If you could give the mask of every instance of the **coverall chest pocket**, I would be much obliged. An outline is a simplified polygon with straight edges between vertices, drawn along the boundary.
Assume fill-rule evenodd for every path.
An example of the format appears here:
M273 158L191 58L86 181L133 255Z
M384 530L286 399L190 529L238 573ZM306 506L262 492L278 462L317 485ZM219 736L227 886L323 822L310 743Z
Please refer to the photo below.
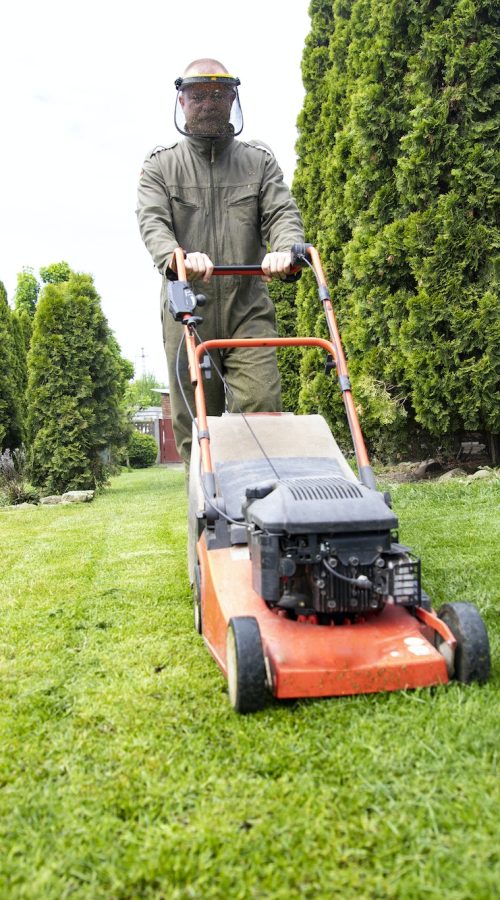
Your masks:
M173 225L175 236L180 246L187 251L192 251L199 250L203 242L200 232L202 225L202 213L200 205L192 201L179 196L173 195L171 198L171 204Z
M249 260L253 263L257 260L257 255L262 245L260 229L260 221L258 193L249 191L227 201L227 213L230 239L232 244L234 261L245 263Z

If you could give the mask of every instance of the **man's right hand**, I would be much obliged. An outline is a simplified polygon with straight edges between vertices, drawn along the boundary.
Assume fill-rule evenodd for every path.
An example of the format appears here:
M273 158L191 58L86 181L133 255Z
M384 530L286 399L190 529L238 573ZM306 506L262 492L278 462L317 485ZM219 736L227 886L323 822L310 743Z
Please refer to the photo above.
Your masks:
M199 252L195 252L186 254L185 263L188 280L202 279L204 282L208 282L212 276L214 265L209 257L205 253Z

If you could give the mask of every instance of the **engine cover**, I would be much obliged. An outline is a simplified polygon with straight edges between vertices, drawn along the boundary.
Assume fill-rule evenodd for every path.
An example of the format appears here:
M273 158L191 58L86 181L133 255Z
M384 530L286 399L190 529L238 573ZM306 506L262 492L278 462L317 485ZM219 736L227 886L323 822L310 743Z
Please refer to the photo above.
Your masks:
M393 541L390 533L399 523L380 494L339 476L307 476L249 488L244 510L249 529L249 541L254 590L271 606L296 614L313 612L328 620L342 614L353 614L379 610L388 602L416 606L420 601L420 565L407 548Z
M286 478L268 486L265 497L259 496L260 485L246 490L247 501L245 515L246 521L265 531L275 533L297 534L317 532L344 533L391 530L398 527L397 519L385 502L381 494L358 483L348 481L340 475L318 476L313 475L296 478Z

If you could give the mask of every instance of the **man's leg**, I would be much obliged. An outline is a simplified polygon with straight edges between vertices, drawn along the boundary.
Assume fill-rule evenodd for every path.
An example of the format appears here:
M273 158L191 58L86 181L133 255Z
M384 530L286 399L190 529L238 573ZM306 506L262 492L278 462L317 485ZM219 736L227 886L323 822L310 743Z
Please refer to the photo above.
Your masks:
M227 398L229 412L272 412L281 411L281 389L275 348L263 347L265 348L237 348L226 353L224 357L224 363L225 375L229 390Z
M236 348L225 353L223 357L223 361L227 382L230 389L227 400L228 409L232 412L237 412L239 406L243 412L274 412L281 411L281 384L277 364L276 349L272 347L259 347L257 348ZM277 337L274 308L263 285L259 284L254 289L257 293L257 302L251 294L243 299L249 301L249 310L246 316L238 321L237 313L241 312L241 304L237 305L234 311L231 333L232 338L246 338Z
M194 391L189 378L186 348L182 339L184 326L171 319L166 322L164 318L164 342L167 359L173 427L177 449L188 469L190 460L192 436L192 419L190 412L195 416ZM224 410L225 401L223 385L216 372L212 370L210 379L204 376L204 385L207 415L221 415ZM221 363L217 351L211 352L220 369ZM187 408L182 392L184 392L189 408ZM182 340L182 344L179 353L179 344ZM179 383L179 377L182 387L182 391Z

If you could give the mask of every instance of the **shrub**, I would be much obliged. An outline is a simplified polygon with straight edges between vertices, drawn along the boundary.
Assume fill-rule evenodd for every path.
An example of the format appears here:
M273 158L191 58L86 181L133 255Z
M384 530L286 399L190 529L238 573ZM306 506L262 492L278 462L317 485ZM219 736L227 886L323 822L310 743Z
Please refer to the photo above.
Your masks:
M4 497L7 505L17 505L24 502L38 503L39 499L39 494L26 480L26 454L22 448L18 448L12 452L8 449L0 454L0 490Z
M152 435L142 433L136 430L131 435L128 447L129 464L134 468L142 468L152 466L156 461L158 450L157 443Z

